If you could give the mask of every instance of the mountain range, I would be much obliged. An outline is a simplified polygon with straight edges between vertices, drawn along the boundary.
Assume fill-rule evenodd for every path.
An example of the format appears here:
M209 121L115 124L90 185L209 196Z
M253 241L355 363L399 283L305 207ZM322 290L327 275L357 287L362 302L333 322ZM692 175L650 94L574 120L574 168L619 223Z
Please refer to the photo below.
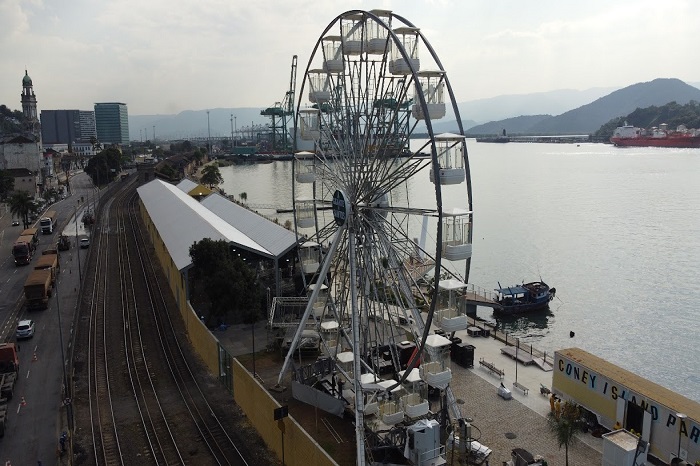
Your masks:
M531 134L542 135L565 134L591 134L613 118L622 117L627 115L636 109L663 105L673 101L679 104L686 104L692 100L700 102L700 89L677 79L669 78L660 78L649 82L639 83L614 91L587 104L555 116L547 115L532 115L491 122L471 127L466 133L473 135L482 134L501 134L504 128L509 134Z
M508 95L457 103L465 132L469 135L501 134L504 128L509 134L591 134L611 119L627 115L636 109L675 101L682 105L692 100L700 101L700 90L697 82L691 85L675 78L660 78L649 82L639 83L622 88L592 88L584 91L572 90L558 90L532 94ZM187 110L174 115L129 115L130 138L134 140L152 139L154 132L157 139L192 139L197 137L230 138L234 129L241 137L250 133L252 128L270 123L269 118L260 115L261 108L218 108L207 110ZM444 118L433 123L434 132L453 132L458 128L453 113L449 112Z

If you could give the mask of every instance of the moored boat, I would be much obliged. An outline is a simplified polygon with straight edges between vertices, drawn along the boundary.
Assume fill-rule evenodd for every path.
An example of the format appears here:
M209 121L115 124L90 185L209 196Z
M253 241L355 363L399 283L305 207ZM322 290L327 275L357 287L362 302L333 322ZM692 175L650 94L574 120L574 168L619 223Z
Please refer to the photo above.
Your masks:
M675 131L669 130L666 123L648 130L625 124L626 125L616 128L610 140L610 142L617 146L654 147L693 148L700 148L700 130L692 129L688 129L683 125L678 126Z
M550 288L545 282L537 281L509 287L495 289L497 296L496 301L498 306L494 307L494 312L498 314L505 314L505 315L522 313L547 308L550 302L554 297L556 293L556 288Z

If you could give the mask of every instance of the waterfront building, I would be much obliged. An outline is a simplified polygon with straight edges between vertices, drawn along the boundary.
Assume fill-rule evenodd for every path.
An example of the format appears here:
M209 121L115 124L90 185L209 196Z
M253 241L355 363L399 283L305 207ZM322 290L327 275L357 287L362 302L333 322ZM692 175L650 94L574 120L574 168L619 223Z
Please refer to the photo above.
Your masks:
M638 436L640 450L644 455L648 453L662 461L670 463L677 458L688 460L691 464L700 459L700 403L696 402L579 348L556 350L553 372L553 393L562 399L574 401L595 415L599 423L608 429L624 428Z
M97 138L103 147L114 144L121 145L127 145L129 142L128 111L126 103L109 102L107 103L96 103L94 106Z

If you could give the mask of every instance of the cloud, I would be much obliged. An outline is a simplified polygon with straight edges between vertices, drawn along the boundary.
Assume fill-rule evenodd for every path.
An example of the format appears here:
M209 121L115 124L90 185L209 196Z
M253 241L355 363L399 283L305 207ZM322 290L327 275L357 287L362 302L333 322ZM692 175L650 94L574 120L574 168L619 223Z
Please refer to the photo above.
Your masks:
M167 0L53 0L49 2L18 0L0 1L0 45L3 51L3 65L0 69L0 102L17 109L25 65L33 79L40 108L92 108L93 102L113 100L127 102L131 114L147 114L222 107L264 107L282 99L288 87L292 55L299 55L298 87L315 44L329 23L346 10L380 8L392 10L419 26L445 66L459 101L509 94L535 92L564 88L584 89L600 86L622 86L663 76L698 81L700 77L688 51L700 38L694 19L695 4L687 0L669 0L661 7L649 0L608 2L601 0L572 4L546 0L535 4L511 0L472 3L442 0L405 2L385 0L381 2L335 0L319 2L292 0L281 2Z

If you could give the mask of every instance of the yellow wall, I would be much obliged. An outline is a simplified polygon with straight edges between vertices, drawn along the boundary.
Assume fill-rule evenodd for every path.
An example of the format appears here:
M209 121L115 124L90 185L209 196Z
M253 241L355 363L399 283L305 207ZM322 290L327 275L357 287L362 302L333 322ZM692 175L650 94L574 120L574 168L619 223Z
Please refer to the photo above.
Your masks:
M599 415L608 419L611 425L614 423L616 414L616 401L608 396L604 396L592 390L577 380L572 379L566 376L564 372L557 370L553 370L553 386L557 392L565 394L569 397L576 401L585 400L585 407Z
M234 359L233 363L234 383L234 398L236 402L243 410L253 425L269 447L277 453L278 457L282 458L282 430L284 430L284 454L285 464L304 466L331 466L337 464L301 427L291 416L279 421L274 421L274 409L281 407L238 361Z

